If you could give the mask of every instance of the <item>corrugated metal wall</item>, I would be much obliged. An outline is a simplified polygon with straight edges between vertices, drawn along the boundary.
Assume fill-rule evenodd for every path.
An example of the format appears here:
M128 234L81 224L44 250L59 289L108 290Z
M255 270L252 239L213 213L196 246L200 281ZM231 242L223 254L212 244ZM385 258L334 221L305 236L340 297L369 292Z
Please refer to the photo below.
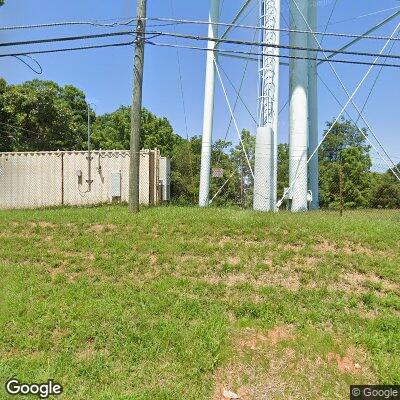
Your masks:
M89 170L88 165L88 152L70 152L0 153L0 209L19 208L32 208L61 205L86 205L110 202L114 200L128 201L129 177L129 151L91 151L91 184L88 183ZM144 205L158 204L162 198L159 185L159 161L160 155L157 150L142 150L140 165L140 202ZM112 175L117 180L120 173L121 185L121 197L117 198L112 198Z

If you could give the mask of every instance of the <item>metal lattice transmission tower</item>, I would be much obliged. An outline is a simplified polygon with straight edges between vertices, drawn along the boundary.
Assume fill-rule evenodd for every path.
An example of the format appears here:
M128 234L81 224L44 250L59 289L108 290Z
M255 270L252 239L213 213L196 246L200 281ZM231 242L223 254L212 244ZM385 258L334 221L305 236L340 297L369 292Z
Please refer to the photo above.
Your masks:
M254 187L254 195L253 206L255 210L262 211L275 211L277 198L277 160L278 126L279 86L279 49L276 47L263 46L259 64L259 95L258 99L259 113L259 122L257 130L255 156ZM263 43L278 46L280 42L280 0L260 0L260 19L261 35L260 42Z

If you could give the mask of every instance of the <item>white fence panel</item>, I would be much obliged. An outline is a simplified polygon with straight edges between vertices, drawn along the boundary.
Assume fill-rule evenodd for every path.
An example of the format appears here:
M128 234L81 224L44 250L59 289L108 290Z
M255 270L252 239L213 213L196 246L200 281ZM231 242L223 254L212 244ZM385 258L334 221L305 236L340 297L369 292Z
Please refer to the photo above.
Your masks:
M129 184L129 151L91 151L90 174L91 183L89 183L89 170L88 153L84 151L72 151L70 152L0 153L0 209L15 208L32 208L61 205L85 205L105 203L115 200L128 202ZM161 199L159 184L159 161L160 156L158 150L142 150L140 161L140 201L142 205L158 204ZM112 178L117 172L121 177L121 199L112 198Z

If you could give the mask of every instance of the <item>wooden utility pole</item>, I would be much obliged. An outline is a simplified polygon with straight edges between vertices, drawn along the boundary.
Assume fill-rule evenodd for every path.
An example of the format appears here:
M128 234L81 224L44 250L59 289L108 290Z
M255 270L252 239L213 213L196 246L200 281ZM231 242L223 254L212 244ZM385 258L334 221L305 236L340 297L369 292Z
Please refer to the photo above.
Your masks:
M139 212L139 194L140 148L141 115L142 103L142 90L144 66L144 56L145 36L146 18L147 0L137 0L137 32L135 45L134 68L133 91L133 97L131 111L131 127L130 150L130 165L129 188L129 210L132 212Z

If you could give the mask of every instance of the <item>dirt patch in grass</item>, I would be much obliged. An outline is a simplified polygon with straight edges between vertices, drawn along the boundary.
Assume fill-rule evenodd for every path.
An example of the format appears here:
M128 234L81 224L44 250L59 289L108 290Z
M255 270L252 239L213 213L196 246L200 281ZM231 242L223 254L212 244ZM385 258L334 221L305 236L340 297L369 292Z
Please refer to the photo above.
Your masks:
M33 234L32 233L28 231L22 232L11 232L3 231L1 232L0 233L0 238L7 239L28 239L32 238Z
M95 254L93 252L87 251L63 251L60 253L63 257L68 258L81 258L88 261L94 261L96 258Z
M337 253L340 251L340 247L335 243L332 242L325 239L324 240L314 245L314 250L321 253L325 254L326 253Z
M240 264L240 258L238 257L229 257L228 259L228 263L232 265L236 266Z
M91 359L96 356L96 351L94 345L94 341L91 339L90 338L87 342L87 344L86 348L82 349L76 353L76 359L79 361L83 361Z
M117 225L113 224L93 224L95 225L90 225L89 230L96 233L110 232L114 231L117 227Z
M355 255L363 255L369 257L384 257L393 256L394 253L382 251L383 250L372 249L372 248L357 242L353 242L349 241L342 245L324 238L323 240L314 245L314 250L318 252L323 254L330 253L339 254L348 256Z
M56 328L52 330L51 335L52 340L53 344L57 344L61 342L64 338L68 336L70 332L68 330L59 328L60 327L56 327Z
M341 275L341 276L336 282L329 285L327 289L335 291L338 290L344 291L347 293L354 293L355 291L359 293L367 293L372 291L376 291L377 293L388 292L400 292L400 285L382 278L377 275L372 273L364 274L357 272L347 272Z
M321 394L326 393L324 398L343 398L347 395L349 374L355 380L373 381L374 377L369 367L366 353L361 350L350 348L342 356L335 352L320 354L311 347L304 351L302 346L296 346L296 338L299 332L295 333L295 327L291 325L279 325L267 331L255 329L246 329L238 333L236 338L233 342L232 356L224 366L219 368L215 376L214 390L210 400L225 400L224 391L230 391L236 394L243 400L265 399L278 400L286 398L295 399L314 399L321 398ZM325 392L327 382L330 382L329 393Z
M234 341L233 357L226 365L218 370L215 377L215 382L212 400L225 400L230 398L223 395L225 391L230 391L238 395L240 399L245 400L261 399L266 398L284 398L279 396L274 397L275 393L281 395L286 384L281 375L290 364L294 361L295 353L291 347L277 350L277 345L286 341L290 346L290 341L294 339L293 331L293 327L289 325L280 325L268 331L263 331L249 328L239 333Z
M149 256L149 260L150 266L154 267L155 266L157 265L158 260L157 255L154 254L150 254Z
M237 285L248 284L255 287L276 286L284 288L291 291L298 291L301 287L300 274L295 271L290 271L283 267L281 271L274 270L263 273L255 277L244 272L227 273L219 274L205 274L202 276L188 278L194 281L203 282L213 285L221 284L226 285L229 287L233 287Z
M328 362L332 362L337 364L337 367L341 373L349 373L355 375L361 374L362 365L354 360L355 353L354 349L349 349L343 357L336 353L331 352L327 354L327 358Z
M316 289L316 287L308 287L308 284L302 284L302 281L308 280L308 276L313 269L319 258L313 256L307 257L297 255L284 264L280 264L274 265L273 261L268 259L261 262L266 267L256 273L249 262L242 265L240 271L228 272L230 273L222 272L218 273L210 271L196 278L211 284L224 284L231 287L240 284L246 283L255 287L275 286L282 287L290 291L298 291L301 287L305 287L309 289ZM230 264L236 266L240 264L239 257L232 257L227 260Z
M58 227L58 225L54 223L46 221L30 221L29 223L28 221L28 226L32 227L33 228L38 228L36 227L48 229L53 229Z
M261 346L269 345L274 347L279 343L283 341L289 341L294 339L293 330L294 330L292 325L280 325L270 330L265 333L249 328L245 330L243 336L239 338L238 344L241 349L248 349L255 350Z
M68 282L73 283L77 282L80 279L87 279L91 281L96 281L107 282L109 279L109 277L102 273L102 272L91 267L85 266L83 270L77 271L71 270L66 263L62 263L55 267L51 267L46 269L47 272L53 280L60 276L64 276Z

